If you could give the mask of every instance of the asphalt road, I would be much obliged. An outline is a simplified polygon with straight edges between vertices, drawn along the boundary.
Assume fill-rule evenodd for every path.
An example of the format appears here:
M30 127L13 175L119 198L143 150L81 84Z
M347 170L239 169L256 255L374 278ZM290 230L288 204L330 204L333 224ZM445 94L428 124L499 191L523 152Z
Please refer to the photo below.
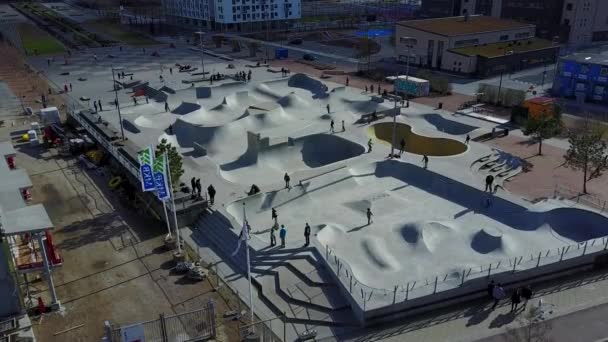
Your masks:
M547 340L537 339L532 339L531 341L571 342L575 341L580 342L593 342L608 341L608 304L605 304L569 314L545 321L547 324L546 333L542 334ZM514 337L513 334L506 333L476 341L480 342L523 342L528 340L526 339ZM517 332L517 336L523 336L521 328ZM537 328L537 332L543 330Z

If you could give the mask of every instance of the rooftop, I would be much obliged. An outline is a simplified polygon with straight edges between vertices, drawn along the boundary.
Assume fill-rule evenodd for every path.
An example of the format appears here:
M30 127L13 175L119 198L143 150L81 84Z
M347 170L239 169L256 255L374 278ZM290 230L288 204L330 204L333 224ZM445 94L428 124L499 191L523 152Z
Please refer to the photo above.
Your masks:
M408 21L403 21L396 24L399 25L445 36L456 36L479 33L509 30L523 28L530 28L535 26L533 25L515 21L502 19L489 16L473 15L466 22L464 16L427 19Z
M608 66L608 54L592 53L578 52L580 53L575 53L562 57L563 60L575 61L580 63L593 64Z
M450 49L451 52L468 56L480 56L490 58L500 57L504 55L506 51L513 51L513 53L520 53L551 48L555 48L559 47L550 41L538 38L528 38L521 40L504 42L489 44L476 45Z

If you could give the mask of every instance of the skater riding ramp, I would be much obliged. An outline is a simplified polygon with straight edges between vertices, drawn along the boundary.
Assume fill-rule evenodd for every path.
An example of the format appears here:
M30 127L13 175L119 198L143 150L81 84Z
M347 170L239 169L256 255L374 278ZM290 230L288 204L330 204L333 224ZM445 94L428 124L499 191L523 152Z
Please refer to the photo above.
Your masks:
M463 153L467 150L467 146L463 143L456 140L445 138L438 138L422 136L414 133L409 125L401 123L396 123L395 148L399 149L400 142L404 137L405 143L405 151L413 154L432 156L451 156ZM383 122L374 125L368 128L369 135L382 141L390 144L393 132L393 123L387 122Z
M312 78L304 74L295 74L289 78L288 85L289 87L300 88L309 91L313 94L313 98L324 98L328 96L327 91L328 89L326 85L320 81Z
M323 134L316 134L269 146L267 138L256 141L250 137L247 151L236 160L220 165L220 172L225 179L237 183L247 184L252 183L252 179L257 179L253 175L260 171L259 177L271 181L282 178L284 173L321 167L358 156L365 152L365 148L358 144L335 135Z
M455 121L447 119L442 116L438 114L424 114L423 117L428 123L434 126L437 130L448 134L455 135L462 135L467 134L480 127L478 127L465 124Z

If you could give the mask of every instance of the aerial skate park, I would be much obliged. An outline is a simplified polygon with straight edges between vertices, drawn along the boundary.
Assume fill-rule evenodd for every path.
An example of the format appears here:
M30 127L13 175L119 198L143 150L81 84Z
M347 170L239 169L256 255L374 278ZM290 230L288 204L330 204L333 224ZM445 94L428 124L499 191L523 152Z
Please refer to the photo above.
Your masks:
M560 270L589 264L608 244L608 217L591 209L555 197L532 203L504 190L503 184L523 171L523 162L518 158L475 141L465 144L466 135L473 137L489 132L493 125L420 105L404 108L387 98L344 85L333 78L321 79L303 74L282 75L271 67L249 67L235 60L236 69L227 69L227 62L216 60L205 66L214 73L233 74L234 70L252 72L252 81L244 82L229 78L212 82L188 82L189 75L175 73L159 82L157 65L135 72L133 85L123 84L118 94L125 136L140 149L166 140L178 148L183 157L185 184L192 177L202 178L204 184L213 183L219 194L214 209L229 222L224 228L233 239L223 242L225 251L234 249L243 223L243 203L252 232L251 248L264 254L268 249L272 207L279 212L278 223L288 228L287 247L293 249L302 247L304 224L312 226L311 244L318 261L329 273L360 323L408 310L415 311L478 295L485 287L489 277L509 283L544 275ZM100 93L105 104L114 100L111 74L99 72L90 78L104 81L78 87L72 96L79 97ZM93 115L118 133L121 122L113 105L107 104L108 109ZM131 95L141 87L150 99L133 106ZM60 66L47 74L58 83L66 82ZM493 191L484 191L485 179L490 173L495 178ZM387 158L393 147L399 153L401 139L405 140L405 148L398 158ZM291 176L291 188L286 188L282 178L286 172ZM255 183L262 191L250 196L246 193ZM373 213L372 223L367 224L366 211L369 207ZM430 158L426 168L422 160L424 154ZM369 123L370 113L376 113L377 119ZM193 229L205 230L204 225L194 225ZM333 119L335 132L329 131ZM170 109L165 113L165 100Z

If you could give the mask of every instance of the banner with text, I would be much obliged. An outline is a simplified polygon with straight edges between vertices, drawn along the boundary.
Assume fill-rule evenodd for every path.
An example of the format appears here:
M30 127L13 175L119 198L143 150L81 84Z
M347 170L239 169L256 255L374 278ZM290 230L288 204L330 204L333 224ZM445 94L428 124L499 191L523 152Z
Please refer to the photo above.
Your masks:
M143 150L138 153L138 160L140 164L140 180L142 185L142 189L144 192L149 191L155 191L156 189L152 167L153 161L153 151L151 146Z
M161 156L161 157L154 159L153 168L154 176L154 180L156 185L157 195L160 200L167 200L170 196L169 192L169 188L167 180L167 170L166 155Z

